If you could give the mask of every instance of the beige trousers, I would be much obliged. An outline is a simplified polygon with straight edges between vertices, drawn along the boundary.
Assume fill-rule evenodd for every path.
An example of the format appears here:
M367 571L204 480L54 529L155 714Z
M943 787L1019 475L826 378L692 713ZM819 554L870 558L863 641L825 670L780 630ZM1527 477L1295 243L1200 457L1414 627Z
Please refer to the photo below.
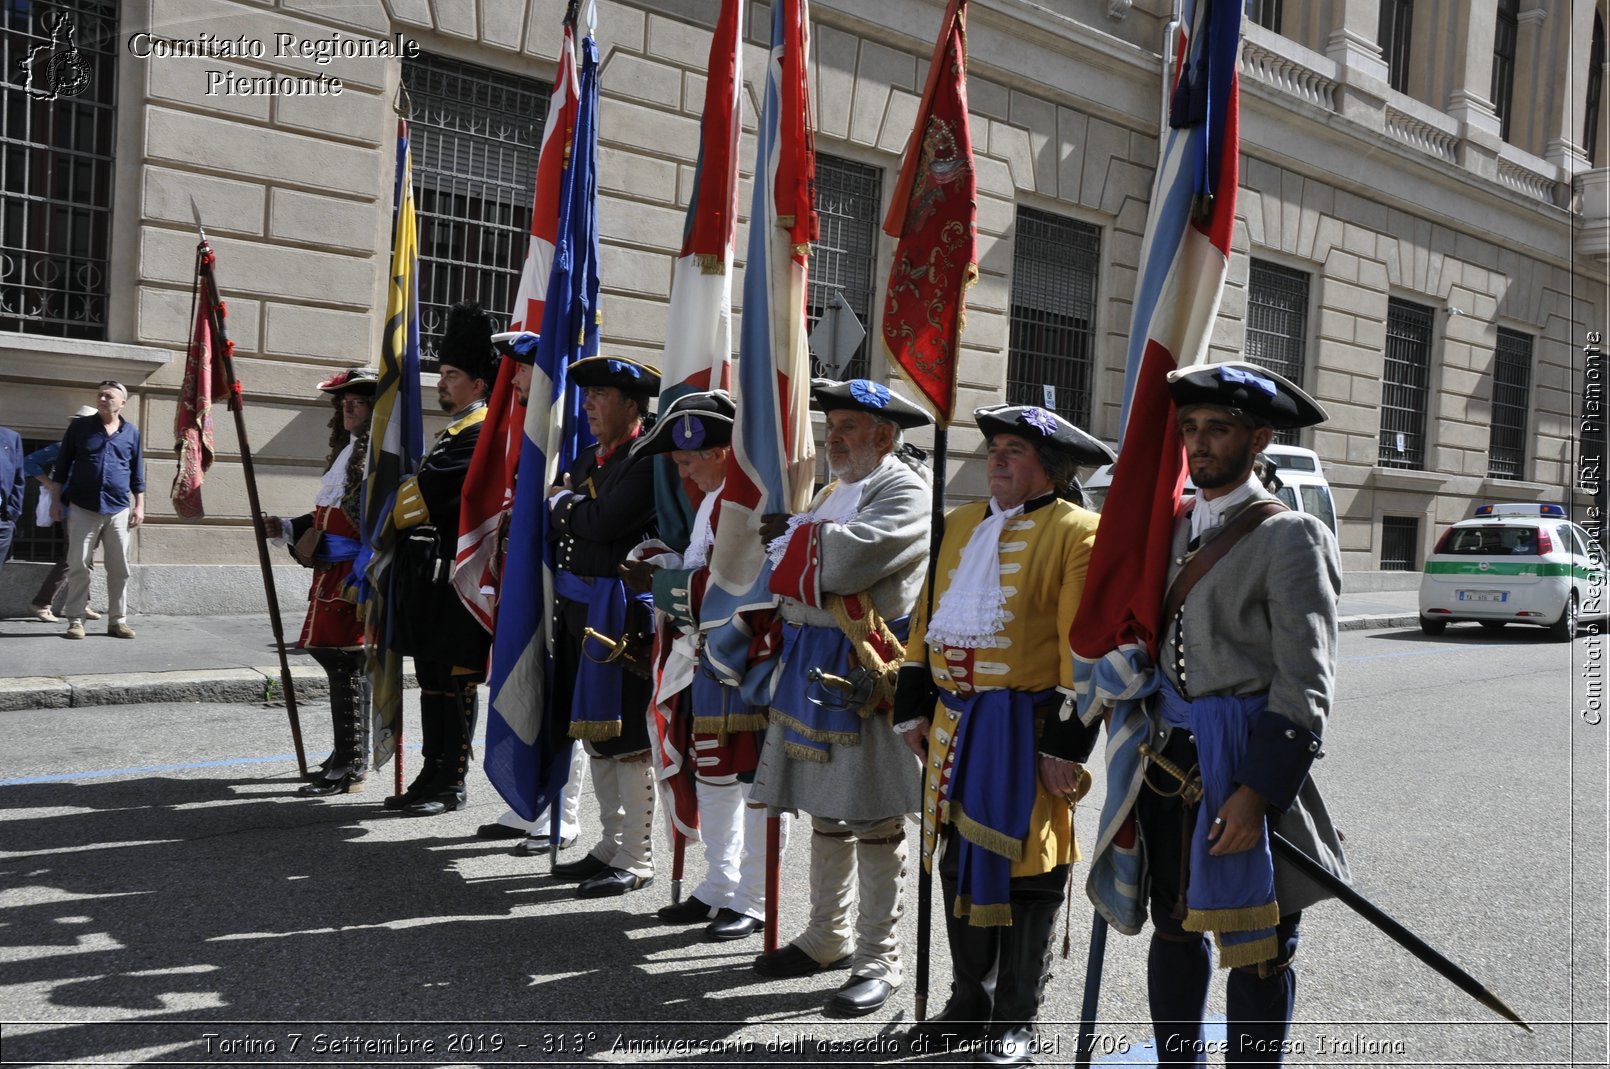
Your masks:
M124 623L126 618L126 590L129 573L128 556L130 508L107 516L75 505L67 510L67 555L69 574L64 612L69 620L81 620L89 601L91 569L97 544L101 544L106 572L109 600L108 624Z

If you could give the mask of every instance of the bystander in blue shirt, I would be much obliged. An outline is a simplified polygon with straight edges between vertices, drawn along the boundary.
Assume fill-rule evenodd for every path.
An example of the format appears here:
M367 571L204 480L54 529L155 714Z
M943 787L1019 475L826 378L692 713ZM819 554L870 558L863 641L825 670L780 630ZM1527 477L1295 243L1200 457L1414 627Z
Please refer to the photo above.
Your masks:
M109 435L99 415L74 419L66 429L51 479L63 486L62 503L80 507L105 515L115 514L130 506L132 495L145 492L141 439L138 427L123 419L116 431Z

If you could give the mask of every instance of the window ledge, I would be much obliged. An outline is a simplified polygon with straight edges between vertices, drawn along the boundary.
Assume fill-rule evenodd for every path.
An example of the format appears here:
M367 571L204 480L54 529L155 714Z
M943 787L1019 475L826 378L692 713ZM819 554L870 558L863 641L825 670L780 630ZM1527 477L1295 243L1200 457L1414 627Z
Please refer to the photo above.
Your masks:
M1450 480L1450 476L1442 473L1376 466L1370 469L1368 475L1369 480L1379 487L1434 493L1441 491Z
M0 331L0 367L4 367L8 378L44 380L69 385L78 385L114 377L134 388L156 371L174 361L176 350L159 347L74 339Z
M1507 479L1489 476L1482 478L1477 494L1484 500L1503 498L1520 499L1526 501L1543 501L1551 496L1558 499L1562 492L1560 487L1522 480Z

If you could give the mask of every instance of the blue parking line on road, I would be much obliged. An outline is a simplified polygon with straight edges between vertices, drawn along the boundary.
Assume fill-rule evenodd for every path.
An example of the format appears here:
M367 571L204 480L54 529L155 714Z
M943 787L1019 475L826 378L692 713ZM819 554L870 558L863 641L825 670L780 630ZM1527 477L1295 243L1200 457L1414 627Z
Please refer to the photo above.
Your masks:
M1144 1043L1137 1043L1124 1050L1115 1050L1092 1058L1092 1064L1114 1066L1154 1066L1158 1064L1157 1050L1155 1037L1148 1036ZM1226 1051L1228 1042L1226 1018L1220 1014L1205 1018L1202 1036L1203 1050ZM1104 1040L1109 1046L1116 1045L1121 1036L1098 1036L1097 1044L1099 1050ZM1204 1052L1203 1063L1208 1061Z

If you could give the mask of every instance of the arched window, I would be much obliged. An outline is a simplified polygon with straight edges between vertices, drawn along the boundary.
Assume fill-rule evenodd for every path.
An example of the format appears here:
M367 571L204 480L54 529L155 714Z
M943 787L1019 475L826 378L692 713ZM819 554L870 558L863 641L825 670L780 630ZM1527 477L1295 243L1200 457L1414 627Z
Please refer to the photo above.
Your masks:
M1590 164L1597 162L1599 128L1601 123L1601 102L1603 94L1603 71L1605 63L1605 30L1602 14L1596 11L1593 26L1588 67L1587 92L1584 110L1583 153Z

